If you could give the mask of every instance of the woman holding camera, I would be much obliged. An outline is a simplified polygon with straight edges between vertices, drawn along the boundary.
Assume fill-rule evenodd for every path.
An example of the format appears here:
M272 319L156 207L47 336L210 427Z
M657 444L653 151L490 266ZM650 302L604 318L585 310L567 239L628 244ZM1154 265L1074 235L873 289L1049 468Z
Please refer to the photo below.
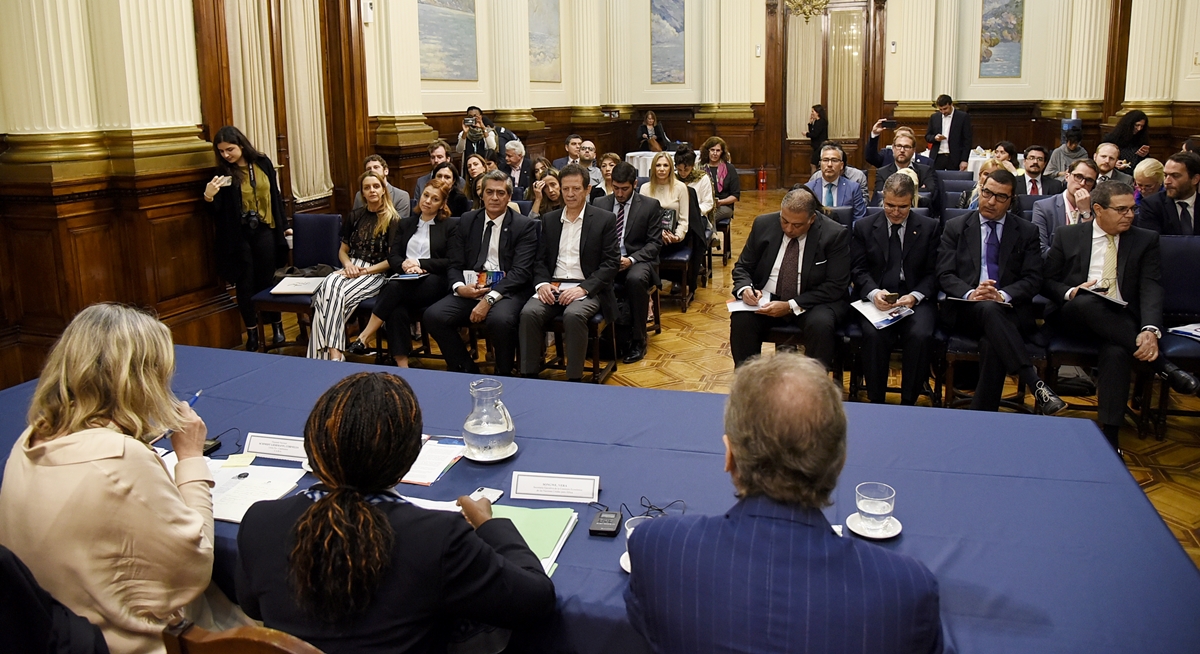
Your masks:
M353 210L342 226L340 247L338 255L343 268L325 277L312 296L313 317L308 353L309 358L344 361L342 350L346 349L346 322L361 302L378 294L384 283L383 273L391 270L388 255L400 218L386 189L386 180L375 171L367 171L360 176L359 184L366 206Z
M273 163L265 155L256 150L245 135L236 127L226 125L218 131L213 140L218 174L207 185L204 192L204 200L212 205L216 225L215 256L218 276L235 285L238 306L247 330L246 351L258 350L257 321L252 298L256 293L272 286L275 270L287 264L288 247L285 237L287 221ZM264 319L272 323L273 341L276 345L284 341L284 330L279 312L264 313Z

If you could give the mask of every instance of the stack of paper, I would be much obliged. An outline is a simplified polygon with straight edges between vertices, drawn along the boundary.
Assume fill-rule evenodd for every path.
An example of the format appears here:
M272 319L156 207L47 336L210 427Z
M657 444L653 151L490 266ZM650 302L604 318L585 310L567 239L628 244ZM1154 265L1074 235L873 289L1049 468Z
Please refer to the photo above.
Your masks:
M213 490L213 510L215 519L239 524L249 507L256 502L279 499L295 489L300 478L306 473L303 469L252 465L241 467L222 468L212 471L216 484Z
M578 521L578 513L569 508L555 508L533 509L508 505L493 505L492 509L494 518L506 518L512 521L530 548L540 560L547 575L551 575L556 566L555 562L565 542Z
M886 312L878 309L872 301L860 300L851 304L851 306L869 320L876 329L882 329L887 327L914 313L913 309L903 306L898 306Z
M286 277L270 290L272 294L313 294L324 280L324 277Z
M465 450L465 443L461 437L443 436L427 437L416 460L403 478L401 482L412 484L428 486L438 479L461 458Z
M1170 333L1190 338L1196 340L1200 340L1200 322L1187 325L1172 327L1167 330Z

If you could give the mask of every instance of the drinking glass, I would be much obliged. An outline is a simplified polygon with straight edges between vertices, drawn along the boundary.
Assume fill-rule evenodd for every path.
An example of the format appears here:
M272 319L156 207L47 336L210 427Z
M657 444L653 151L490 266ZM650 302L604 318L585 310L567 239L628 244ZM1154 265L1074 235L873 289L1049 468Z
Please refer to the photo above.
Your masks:
M895 491L891 486L878 482L865 482L856 485L856 502L861 524L865 530L873 532L882 531L885 527L894 510Z

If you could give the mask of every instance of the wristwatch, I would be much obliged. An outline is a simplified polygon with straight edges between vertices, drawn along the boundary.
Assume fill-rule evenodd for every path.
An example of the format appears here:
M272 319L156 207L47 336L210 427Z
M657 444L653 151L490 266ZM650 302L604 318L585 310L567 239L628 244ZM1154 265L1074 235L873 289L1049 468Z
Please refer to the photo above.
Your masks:
M488 294L484 296L485 301L489 304L489 306L493 305L496 301L495 297L489 293L490 294Z

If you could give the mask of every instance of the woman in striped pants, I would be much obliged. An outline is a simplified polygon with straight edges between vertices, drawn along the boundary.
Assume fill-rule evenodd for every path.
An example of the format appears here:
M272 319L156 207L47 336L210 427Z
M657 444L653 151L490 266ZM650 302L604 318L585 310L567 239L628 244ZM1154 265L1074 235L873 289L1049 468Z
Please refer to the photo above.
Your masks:
M312 304L314 313L307 357L340 361L345 360L342 351L346 346L345 328L347 320L362 301L378 294L384 283L384 274L390 267L387 257L390 243L400 220L386 189L386 180L376 172L368 171L359 178L365 206L354 210L342 226L339 258L343 267L325 278L313 295Z

